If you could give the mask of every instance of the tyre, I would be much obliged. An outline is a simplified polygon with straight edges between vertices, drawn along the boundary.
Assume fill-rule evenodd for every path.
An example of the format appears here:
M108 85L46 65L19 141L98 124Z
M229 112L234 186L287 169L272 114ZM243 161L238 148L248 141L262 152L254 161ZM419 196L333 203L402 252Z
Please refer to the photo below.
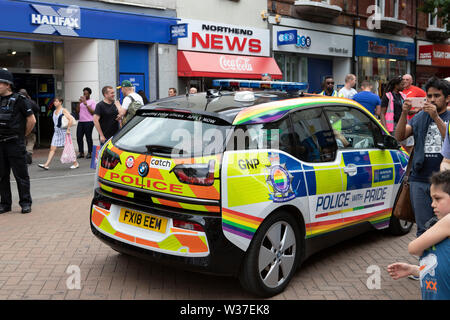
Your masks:
M300 252L303 249L300 229L297 222L293 216L284 211L277 211L266 219L260 227L252 241L246 254L240 274L239 279L244 289L256 295L264 297L269 297L277 294L283 291L288 284L294 274L299 262Z
M396 235L403 235L408 233L411 229L414 223L403 220L398 219L393 213L390 219L390 222L388 230L391 234Z

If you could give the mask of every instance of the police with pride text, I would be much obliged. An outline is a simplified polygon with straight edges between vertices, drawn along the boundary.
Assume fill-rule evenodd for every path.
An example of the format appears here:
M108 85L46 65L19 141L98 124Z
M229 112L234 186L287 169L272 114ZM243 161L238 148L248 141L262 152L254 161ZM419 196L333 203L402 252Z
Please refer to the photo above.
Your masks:
M10 179L10 171L12 169L17 185L19 196L19 203L22 208L22 213L27 213L31 212L32 199L30 192L30 182L26 158L25 136L29 134L35 125L36 121L32 108L25 97L17 93L13 93L13 75L5 69L0 69L0 214L11 211L12 201Z

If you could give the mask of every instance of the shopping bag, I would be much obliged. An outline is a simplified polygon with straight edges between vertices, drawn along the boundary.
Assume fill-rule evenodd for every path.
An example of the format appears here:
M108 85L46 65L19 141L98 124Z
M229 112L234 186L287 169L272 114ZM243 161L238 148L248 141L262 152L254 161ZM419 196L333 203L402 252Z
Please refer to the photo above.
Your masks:
M92 149L92 155L90 167L92 169L96 169L96 167L98 162L98 158L99 152L101 148L101 146L98 146L94 145Z
M70 133L67 133L65 139L65 143L63 152L60 159L61 163L74 163L72 162L76 161L76 156Z
M409 178L411 170L414 151L414 149L410 156L407 167L405 175L401 185L400 193L394 207L393 213L398 219L406 221L415 223L415 216L410 196L410 189Z
M410 197L410 187L408 179L410 177L405 177L403 182L401 188L400 194L395 205L394 214L398 219L406 221L415 223L415 217Z

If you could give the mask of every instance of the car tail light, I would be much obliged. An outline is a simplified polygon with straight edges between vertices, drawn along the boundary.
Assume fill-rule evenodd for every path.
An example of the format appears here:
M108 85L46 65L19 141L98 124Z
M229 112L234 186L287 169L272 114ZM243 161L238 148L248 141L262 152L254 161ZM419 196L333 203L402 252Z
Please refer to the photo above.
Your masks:
M108 210L110 210L111 204L111 203L101 200L95 200L94 199L93 204L101 208Z
M173 219L173 226L175 227L189 230L194 231L204 232L204 230L202 226L200 224L196 223Z
M121 163L120 156L116 153L108 149L105 149L102 155L101 162L101 166L106 169L114 169L117 164L120 163Z
M211 160L207 163L199 164L186 164L176 165L172 170L175 174L180 182L188 184L207 186L213 185L214 181L214 174L215 160Z

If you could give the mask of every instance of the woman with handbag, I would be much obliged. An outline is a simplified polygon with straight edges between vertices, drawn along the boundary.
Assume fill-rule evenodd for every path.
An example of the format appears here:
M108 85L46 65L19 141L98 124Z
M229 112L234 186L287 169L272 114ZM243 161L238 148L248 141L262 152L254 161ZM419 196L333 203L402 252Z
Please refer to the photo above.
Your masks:
M47 171L51 162L55 154L57 148L64 147L69 137L71 139L70 132L70 128L73 124L75 120L65 108L63 108L63 99L57 96L54 100L55 109L53 113L54 132L49 153L48 158L45 164L38 164L39 167ZM74 169L79 168L79 163L77 162L75 157L73 160L73 165L69 168Z

